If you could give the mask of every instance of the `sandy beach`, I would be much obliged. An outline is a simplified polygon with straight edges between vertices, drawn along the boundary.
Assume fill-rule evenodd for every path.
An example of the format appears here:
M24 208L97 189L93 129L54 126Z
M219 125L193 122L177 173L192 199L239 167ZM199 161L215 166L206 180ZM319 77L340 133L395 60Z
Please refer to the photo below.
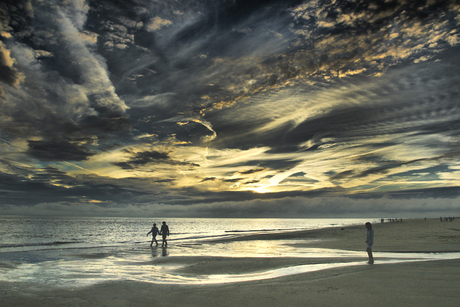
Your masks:
M374 225L375 235L375 265L367 265L364 225L295 232L254 235L215 242L226 244L257 240L276 245L278 240L292 240L291 246L359 252L347 256L323 257L188 257L160 257L153 259L152 264L158 266L179 265L176 271L184 276L238 275L242 276L264 271L302 266L319 266L320 268L307 272L270 278L265 277L249 281L202 284L163 284L126 280L117 280L99 283L83 287L57 287L31 282L2 281L0 285L0 298L3 306L236 306L429 306L458 306L460 302L460 259L422 261L418 259L392 262L392 253L407 254L427 253L448 254L460 251L460 218L450 222L441 222L437 219L415 219ZM328 263L336 266L327 268Z

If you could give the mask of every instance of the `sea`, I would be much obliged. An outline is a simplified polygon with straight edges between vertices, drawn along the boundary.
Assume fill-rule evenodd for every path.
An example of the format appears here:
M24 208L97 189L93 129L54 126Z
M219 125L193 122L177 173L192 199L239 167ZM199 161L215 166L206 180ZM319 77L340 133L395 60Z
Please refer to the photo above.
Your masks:
M352 225L363 225L368 221L372 223L381 221L377 218L280 219L272 218L163 218L99 217L46 217L0 216L0 281L29 282L62 287L72 287L85 286L107 281L130 280L154 283L185 284L223 283L256 280L350 265L364 265L364 261L335 263L327 261L321 264L297 266L247 274L193 276L181 274L179 269L185 265L183 259L189 257L281 257L350 258L367 257L361 252L300 247L292 242L253 240L244 241L222 240L253 234L263 234L317 229L331 227L342 227ZM415 255L407 254L399 254L377 255L394 261L437 259L453 257L460 258L460 253L443 255L419 254ZM159 228L164 220L170 228L167 247L161 247L161 236L156 237L160 246L150 246L152 236L146 236L155 222Z
M145 236L156 222L158 229L165 220L170 230L170 236L167 241L173 244L178 244L228 238L252 234L283 232L316 229L328 227L338 227L357 224L363 224L368 221L375 222L379 219L355 219L351 218L325 219L297 219L255 218L157 218L91 217L35 217L13 216L0 216L0 255L10 252L30 252L42 250L54 250L100 248L145 246L152 239ZM159 235L156 239L161 239Z

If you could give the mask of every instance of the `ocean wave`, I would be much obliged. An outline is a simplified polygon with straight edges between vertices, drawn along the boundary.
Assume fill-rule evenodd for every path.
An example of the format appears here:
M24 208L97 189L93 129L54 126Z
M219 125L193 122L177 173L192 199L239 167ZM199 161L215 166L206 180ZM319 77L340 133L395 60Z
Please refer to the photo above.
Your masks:
M70 244L76 244L81 243L83 242L75 241L54 241L52 242L30 243L8 244L0 244L0 248L8 248L27 247L31 247L50 246L54 246Z

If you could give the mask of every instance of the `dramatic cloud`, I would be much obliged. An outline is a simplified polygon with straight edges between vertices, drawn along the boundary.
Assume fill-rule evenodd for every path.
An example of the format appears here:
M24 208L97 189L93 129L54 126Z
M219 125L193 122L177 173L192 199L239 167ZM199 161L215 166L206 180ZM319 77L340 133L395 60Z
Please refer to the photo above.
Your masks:
M0 82L4 83L11 86L17 86L22 78L22 76L13 66L14 62L10 55L10 51L5 48L4 44L0 41L0 70L2 71L2 75L0 77Z
M163 18L157 17L153 17L149 22L146 27L148 31L155 31L165 26L171 25L172 23L171 21L162 19Z
M192 1L148 1L22 0L0 3L0 178L1 214L22 213L110 215L145 215L141 211L181 216L370 216L397 213L414 214L457 211L454 201L460 194L460 110L458 85L460 81L460 4L454 0L433 1L386 0Z
M57 141L58 142L53 141L49 142L41 141L29 141L29 155L33 157L42 161L80 161L85 160L96 153L89 152L85 147L70 143L71 142Z
M168 153L155 151L145 151L141 152L134 153L132 157L128 161L124 162L118 162L113 164L125 169L133 169L152 163L161 163L175 165L181 165L200 166L192 163L188 163L171 160Z

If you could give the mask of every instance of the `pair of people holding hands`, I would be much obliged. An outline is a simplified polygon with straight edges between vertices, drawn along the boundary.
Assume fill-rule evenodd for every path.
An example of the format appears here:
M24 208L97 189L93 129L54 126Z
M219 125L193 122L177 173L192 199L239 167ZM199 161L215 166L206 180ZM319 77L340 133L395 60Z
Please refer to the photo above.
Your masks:
M156 237L158 234L162 235L162 247L168 246L167 245L167 241L166 239L168 235L169 237L169 228L165 221L163 221L162 224L161 229L159 230L156 225L156 223L154 223L152 229L147 233L147 237L151 232L152 234L152 240L150 246L152 247L154 241L156 244L157 247L158 245L158 241L157 243Z

